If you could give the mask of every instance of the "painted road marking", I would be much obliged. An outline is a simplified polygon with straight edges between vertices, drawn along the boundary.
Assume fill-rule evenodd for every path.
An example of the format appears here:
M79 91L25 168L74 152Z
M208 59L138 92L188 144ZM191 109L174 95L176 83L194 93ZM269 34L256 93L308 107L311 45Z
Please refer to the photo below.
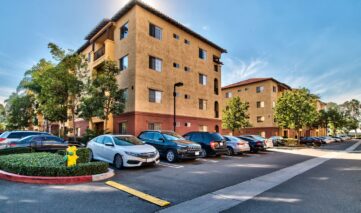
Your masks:
M185 167L181 165L169 164L171 163L160 162L158 165L171 168L175 168L180 169L178 168L182 168Z
M231 208L255 197L260 194L281 184L290 179L324 163L329 160L340 155L345 154L345 152L341 152L332 152L297 164L259 177L225 188L196 198L179 204L160 211L159 212L181 213L185 212L189 213L193 212L202 213L214 213L223 211ZM361 143L360 141L344 151L349 152L357 148Z
M126 186L115 182L113 181L107 181L106 184L120 190L128 193L142 199L154 204L162 207L166 206L170 204L170 202L166 201L144 193Z
M219 161L209 159L201 158L196 159L198 160L206 162L218 163Z

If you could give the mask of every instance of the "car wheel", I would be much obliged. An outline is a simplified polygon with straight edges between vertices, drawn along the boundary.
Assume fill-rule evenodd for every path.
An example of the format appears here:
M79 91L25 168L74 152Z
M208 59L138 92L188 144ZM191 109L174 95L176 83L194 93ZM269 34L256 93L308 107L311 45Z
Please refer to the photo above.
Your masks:
M166 154L166 159L168 162L173 163L175 162L177 158L176 153L172 150L168 150Z
M89 150L89 162L93 161L93 154L92 150Z
M207 153L205 149L203 148L202 147L200 154L200 155L201 158L205 158L207 155Z
M120 169L123 168L123 160L121 156L122 155L117 154L114 159L114 165L116 169Z
M234 155L234 151L232 147L227 147L228 151L227 155L230 156Z

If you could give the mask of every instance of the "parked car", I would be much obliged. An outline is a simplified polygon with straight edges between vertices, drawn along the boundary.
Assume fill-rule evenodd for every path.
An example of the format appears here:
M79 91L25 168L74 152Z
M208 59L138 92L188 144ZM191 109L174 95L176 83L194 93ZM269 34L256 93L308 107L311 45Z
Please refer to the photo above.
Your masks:
M335 136L331 138L335 139L336 142L343 142L344 140L340 137Z
M265 147L264 142L250 137L240 136L237 137L241 139L249 142L250 150L251 152L256 153L259 151L261 151L265 150Z
M27 131L6 131L0 135L0 149L2 149L7 148L9 143L13 141L17 141L21 139L22 138L33 135L50 135L50 134L45 132Z
M267 139L263 137L258 135L244 135L242 136L252 138L258 141L262 141L264 143L264 147L265 149L270 148L272 148L274 145L272 141L268 140L265 140Z
M347 135L338 135L337 137L341 138L343 141L347 141L351 139L352 138Z
M306 145L320 146L322 144L322 140L315 137L303 137L300 139L300 143Z
M335 142L335 139L332 138L328 136L322 136L324 137L319 137L317 138L321 139L322 143L325 144L329 144Z
M38 151L50 151L65 150L68 146L68 142L61 138L56 136L48 135L30 135L32 136L28 136L16 141L9 142L8 147L30 147L35 150Z
M226 139L228 151L228 155L232 155L241 154L241 153L250 151L250 147L248 143L248 141L243 140L234 136L224 135L223 137Z
M271 141L272 142L274 146L284 146L285 144L284 140L283 142L283 137L279 136L273 136L268 139L266 140L269 141ZM266 142L268 143L270 142Z
M102 135L95 138L88 142L87 147L91 150L90 157L92 159L107 162L114 165L117 169L121 169L123 167L137 167L148 164L159 164L159 153L153 146L146 144L140 140L136 137L131 135L112 135Z
M226 141L219 133L201 132L190 132L184 135L184 137L188 140L195 142L201 145L201 149L202 149L201 153L201 157L212 156L217 156L224 155L228 154L227 142Z
M140 133L139 138L144 141L144 142L153 146L159 151L161 157L163 157L169 162L173 163L180 159L195 159L199 157L201 152L201 146L198 144L187 140L173 131L162 131L150 130L148 131L144 131Z

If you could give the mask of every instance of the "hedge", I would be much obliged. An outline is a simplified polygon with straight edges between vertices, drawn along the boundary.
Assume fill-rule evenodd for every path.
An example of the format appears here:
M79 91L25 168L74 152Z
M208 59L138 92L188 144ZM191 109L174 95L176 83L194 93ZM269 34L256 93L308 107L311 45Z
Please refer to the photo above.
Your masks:
M77 150L77 154L79 158L77 159L77 163L86 163L90 162L90 149L86 148L80 148ZM62 156L65 156L66 151L64 150L58 150L57 153Z
M58 154L48 153L28 153L24 154L18 154L12 155L0 156L0 169L9 172L22 175L33 176L78 176L99 174L104 173L108 171L108 164L103 162L95 162L81 163L69 168L65 166L65 163L62 156Z
M31 148L27 147L15 147L13 148L9 148L1 149L0 152L0 156L3 155L17 154L26 153L30 153L34 151Z

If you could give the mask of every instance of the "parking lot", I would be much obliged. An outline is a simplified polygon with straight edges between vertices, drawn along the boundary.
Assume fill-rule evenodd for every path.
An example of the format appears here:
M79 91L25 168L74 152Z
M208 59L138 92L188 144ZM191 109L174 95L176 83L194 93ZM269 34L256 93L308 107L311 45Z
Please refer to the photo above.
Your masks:
M323 155L327 153L344 150L357 142L347 142L326 145L317 149L310 148L294 149L276 149L256 154L248 154L237 156L227 156L198 159L194 161L187 161L171 164L162 161L159 165L128 169L116 170L116 175L110 180L169 202L171 207L221 189L241 183L294 165ZM36 212L63 212L71 209L72 212L154 212L167 208L162 208L105 184L105 181L78 185L55 186L22 184L0 181L0 206L1 212Z

